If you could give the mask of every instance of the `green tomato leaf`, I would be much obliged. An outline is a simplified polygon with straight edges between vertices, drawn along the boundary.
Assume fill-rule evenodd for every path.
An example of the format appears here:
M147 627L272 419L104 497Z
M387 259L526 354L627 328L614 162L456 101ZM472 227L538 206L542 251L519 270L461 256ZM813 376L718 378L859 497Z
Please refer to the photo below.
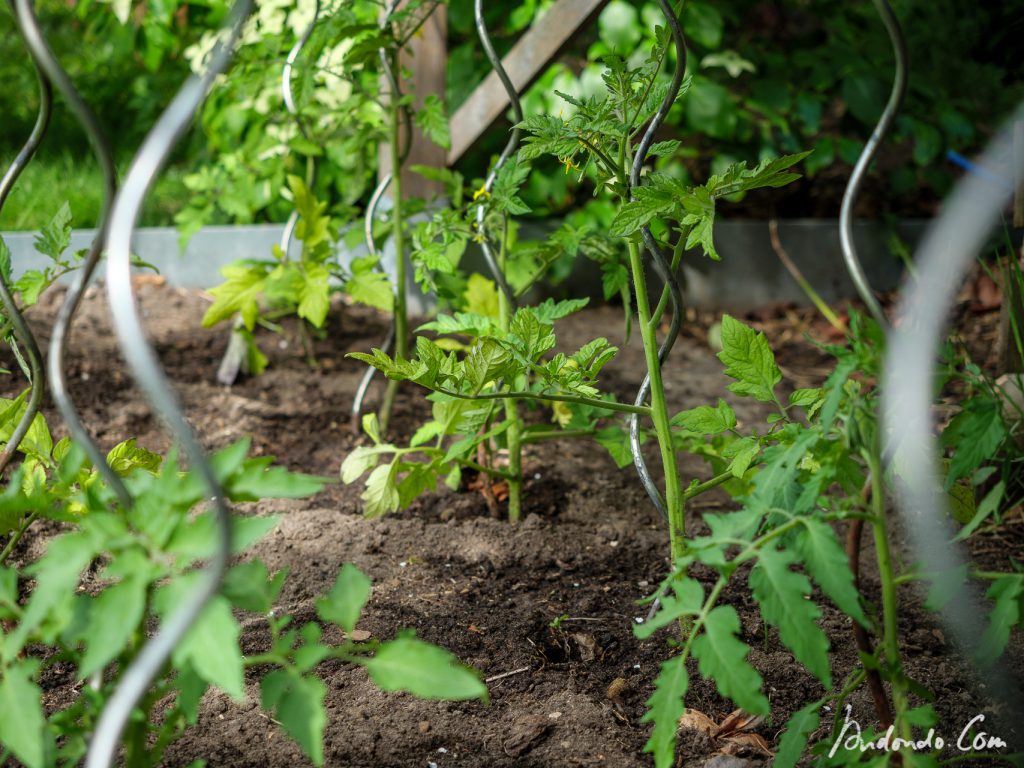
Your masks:
M659 610L649 621L632 626L636 637L641 640L647 639L659 629L675 623L679 618L687 616L698 616L702 609L704 602L704 590L700 583L694 579L675 580L672 585L674 594L668 593L662 597Z
M53 447L52 438L42 413L36 413L27 431L18 448L21 452L45 460L50 458ZM27 400L30 390L25 390L13 400L0 397L0 443L8 443L13 435L14 430L27 411Z
M949 490L955 482L979 467L993 455L1006 436L1006 428L1003 422L1001 408L995 400L978 398L967 401L962 411L953 418L942 434L941 440L942 446L955 448L946 480L946 489Z
M376 446L358 446L347 455L341 466L341 479L346 484L350 484L368 471L377 466L382 454L393 452L395 448L389 445Z
M33 680L35 662L20 662L5 668L0 682L0 712L4 713L0 720L0 744L11 751L27 768L44 768L46 751L45 728L46 722L41 702L41 691Z
M371 595L372 587L370 579L351 563L346 563L342 568L330 592L324 597L316 601L317 614L323 620L336 624L349 633L355 629L364 607Z
M373 519L397 511L400 505L400 497L397 486L397 477L398 463L397 459L390 463L378 466L369 474L364 491L361 496L364 503L364 517Z
M737 381L729 386L729 390L738 394L752 397L761 402L775 402L774 388L781 381L782 375L775 361L774 355L763 333L758 333L726 313L722 320L721 333L723 349L717 356L726 365L725 374Z
M239 642L241 633L240 628L232 613L230 603L225 597L217 595L208 604L201 615L175 649L172 658L173 664L178 667L189 664L202 679L219 688L238 702L245 698L243 660ZM197 575L191 573L168 584L157 591L154 602L157 611L165 620L195 588Z
M221 273L226 279L224 283L209 290L210 295L214 297L214 301L205 314L202 321L203 327L210 327L233 317L236 312L240 314L246 327L251 331L254 327L259 311L258 297L264 289L269 269L267 265L240 261L222 268Z
M484 317L495 318L499 317L499 302L497 289L494 282L474 272L468 279L464 295L464 299L466 303L466 311L473 315L479 315Z
M281 466L271 466L272 457L254 457L245 460L241 468L233 473L223 481L227 494L232 501L255 501L271 498L286 498L295 499L309 497L319 492L328 481L324 478L290 471Z
M65 201L51 220L41 230L34 240L34 245L37 251L49 257L52 261L59 263L64 252L70 245L72 226L72 215L69 203Z
M487 699L487 689L475 671L462 665L451 653L439 647L422 641L409 633L381 645L374 657L357 662L366 667L374 683L384 691L406 691L420 698L450 700Z
M425 97L422 107L416 112L415 119L416 126L433 142L444 149L451 149L451 140L448 117L446 113L444 102L436 94L430 94Z
M159 455L137 446L135 438L129 438L116 446L107 454L107 462L114 471L122 476L127 476L136 469L143 469L152 473L157 473L160 469L163 458Z
M50 276L46 271L30 270L22 274L15 284L15 289L20 293L22 310L36 304L40 295L50 284Z
M675 763L675 752L679 720L685 710L684 700L688 687L688 677L685 666L686 656L678 655L662 663L659 674L655 681L655 692L647 702L647 709L640 722L653 722L654 726L643 751L653 753L655 768L671 768Z
M232 567L225 576L221 591L236 608L258 614L267 614L277 599L287 574L287 569L280 570L271 577L266 565L258 560L251 560Z
M780 740L779 747L773 763L773 768L793 768L803 755L809 736L817 729L820 719L819 713L820 703L816 701L804 707L793 714L787 722L785 730Z
M594 435L595 440L608 451L616 465L620 469L631 465L633 460L628 432L620 427L606 427L597 431Z
M853 575L850 569L845 551L837 539L834 531L827 523L806 516L797 539L799 552L810 575L823 591L841 611L863 626L868 627L869 623L861 605L859 593L854 584Z
M103 668L123 651L141 622L145 609L148 581L143 574L134 578L129 577L106 589L95 599L90 600L89 627L86 638L86 648L79 665L78 673L79 679L85 679Z
M751 714L768 714L771 707L761 691L763 681L760 675L747 661L748 646L738 639L741 626L739 616L731 605L720 605L712 610L705 619L703 632L695 638L692 644L693 655L698 659L700 672L706 679L714 681L719 691Z
M734 410L724 400L719 399L717 407L701 406L685 411L681 411L671 418L671 424L701 435L714 435L735 428L737 422Z
M12 282L12 255L5 241L0 236L0 276L9 286Z
M328 269L322 265L308 265L304 274L297 314L316 328L321 328L325 321L330 305L330 297L329 274Z
M325 706L326 686L316 675L302 676L286 669L278 669L267 674L261 682L261 704L264 709L271 712L287 733L300 747L308 758L318 767L324 764L323 738L327 723L327 718Z
M330 218L324 214L328 203L318 201L312 192L300 177L290 174L287 178L300 219L296 226L295 237L303 243L305 256L307 252L328 240L330 232Z
M989 615L989 623L984 632L975 662L984 667L991 667L1004 652L1009 641L1011 630L1022 623L1024 616L1024 574L1009 574L995 580L985 595L996 603Z
M391 283L387 275L380 271L373 270L369 271L354 272L352 277L345 283L344 290L355 302L391 313L393 311L394 293Z
M755 598L760 605L762 614L767 622L777 627L782 641L794 654L827 688L831 688L831 673L828 653L829 647L828 639L816 622L822 617L819 607L809 599L812 589L808 577L789 569L797 558L789 551L767 547L760 550L757 565L750 571L749 581Z
M756 439L750 438L740 438L729 444L723 452L723 457L731 459L728 468L734 477L742 478L760 452L760 445Z

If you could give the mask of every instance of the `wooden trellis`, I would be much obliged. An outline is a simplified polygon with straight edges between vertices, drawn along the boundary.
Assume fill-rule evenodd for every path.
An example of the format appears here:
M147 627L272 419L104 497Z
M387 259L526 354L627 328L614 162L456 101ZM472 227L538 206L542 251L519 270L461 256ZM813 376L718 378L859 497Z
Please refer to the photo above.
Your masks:
M498 121L509 106L509 99L496 74L492 70L450 118L451 149L446 152L415 129L408 161L402 172L402 189L413 197L428 197L442 193L440 185L408 170L413 165L444 167L454 165L478 139ZM517 91L521 93L531 85L561 53L576 34L593 22L608 0L558 0L544 15L542 22L526 31L501 62ZM445 97L447 56L447 19L445 7L439 5L402 54L402 66L413 73L403 84L403 92L416 94L417 108L428 93ZM390 155L383 147L379 153L379 174L382 178L391 171Z

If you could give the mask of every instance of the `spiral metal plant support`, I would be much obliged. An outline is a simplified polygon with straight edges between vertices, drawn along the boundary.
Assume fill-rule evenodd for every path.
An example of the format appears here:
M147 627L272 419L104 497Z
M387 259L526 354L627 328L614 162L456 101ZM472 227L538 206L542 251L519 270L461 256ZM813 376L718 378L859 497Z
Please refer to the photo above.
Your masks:
M5 275L0 270L0 297L13 333L23 350L27 361L30 392L25 411L0 454L0 476L27 434L41 405L45 384L42 356L35 338L19 309ZM50 121L53 100L51 85L43 71L36 65L40 103L36 122L28 139L0 181L0 212L18 178L30 161L43 140Z
M218 548L203 572L195 590L174 613L165 620L157 634L141 650L126 671L101 716L87 756L86 768L108 768L115 759L120 736L133 710L175 648L217 592L227 566L231 546L230 517L223 490L188 422L149 342L140 321L131 280L131 240L144 198L177 141L181 138L219 74L227 67L244 23L252 8L252 0L237 0L230 15L228 35L217 43L202 77L191 77L181 88L144 141L134 159L113 208L107 239L108 256L107 277L108 298L120 347L138 385L185 451L192 471L198 473L207 488L214 509L218 536Z
M882 413L887 461L896 475L898 510L903 519L915 559L926 567L946 599L940 615L956 642L968 656L975 659L986 620L976 596L962 582L966 558L954 539L947 494L943 493L932 410L933 385L945 324L957 290L989 233L995 228L1013 190L1024 180L1024 155L1013 156L1012 127L1002 132L981 158L980 167L1012 169L1013 185L995 185L981 175L968 174L959 184L916 252L916 279L901 300L897 315L900 321L890 333L882 381ZM1020 684L1006 668L989 673L985 681L990 691L1003 700L1007 722L1024 722L1019 700ZM1024 107L1020 107L1011 122L1024 120Z
M381 199L390 185L393 174L388 172L380 181L374 191L368 204L364 221L364 238L368 252L373 257L379 257L373 237L373 224L375 219L376 211ZM367 366L355 393L351 413L351 424L353 431L358 431L362 413L364 400L377 370L374 366ZM381 349L389 354L395 338L396 328L393 320Z
M379 258L373 235L373 226L379 205L391 183L395 173L401 173L401 168L395 168L380 180L368 203L364 219L364 237L368 252L371 256ZM377 372L376 367L368 366L355 392L351 412L351 428L355 433L359 430L365 398ZM388 59L386 50L382 48L377 51L382 71L394 100L400 98L400 88L395 74ZM411 149L412 139L411 116L407 108L403 108L402 112L406 129L407 140L401 158L403 164ZM398 331L393 317L388 333L380 349L386 353L390 353ZM391 0L382 16L380 27L383 31L398 6L398 0Z
M131 499L121 479L108 465L105 456L85 427L68 392L65 358L70 327L101 256L110 205L117 188L117 178L111 148L92 110L83 100L44 39L32 6L32 0L13 0L15 18L35 63L62 95L83 127L91 143L103 176L103 205L97 225L97 235L61 307L52 331L48 357L48 378L54 401L74 440L79 443L123 506L130 506Z
M881 117L865 146L853 170L842 200L839 219L841 247L848 272L860 296L879 325L885 329L887 323L884 313L873 292L857 253L853 235L853 217L855 204L870 165L891 128L904 99L907 86L907 54L905 40L899 23L888 0L872 0L887 30L895 56L895 71L893 84L889 99Z
M475 26L486 56L509 98L516 126L524 120L520 99L494 48L487 29L483 14L482 0L474 0ZM486 205L482 203L478 206L476 220L480 244L485 260L507 302L510 309L514 310L516 306L516 295L509 285L501 268L496 259L490 244L485 227ZM487 195L491 193L499 171L516 149L520 139L521 132L518 127L513 127L510 137L486 179L483 188Z
M629 180L631 190L639 186L643 166L657 131L678 95L685 73L687 54L686 42L679 21L667 0L657 0L666 20L676 48L676 66L670 86L658 110L651 120L636 150ZM672 308L672 316L668 332L659 349L658 356L659 367L664 364L678 336L682 318L682 296L679 284L669 262L647 225L641 231L645 246L652 259L655 270L668 289ZM667 520L668 514L664 500L646 465L641 449L638 414L632 414L629 421L630 431L630 447L635 468L646 491L656 509ZM644 378L634 403L637 407L643 405L648 395L651 383L649 372Z
M296 61L311 37L318 22L321 9L320 0L316 0L312 19L295 44L290 50L282 71L282 97L288 113L293 116L300 133L308 140L312 140L308 128L299 114L292 88L292 75ZM293 210L286 223L281 242L281 249L283 256L287 260L299 216L298 210ZM316 158L310 158L311 168L310 175L312 179L307 179L307 183L312 183L316 172Z

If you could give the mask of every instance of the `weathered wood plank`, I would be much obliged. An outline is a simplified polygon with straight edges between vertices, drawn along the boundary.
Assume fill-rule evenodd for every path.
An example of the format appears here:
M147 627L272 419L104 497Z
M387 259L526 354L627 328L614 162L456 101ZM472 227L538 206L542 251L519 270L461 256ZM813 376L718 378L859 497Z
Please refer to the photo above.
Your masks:
M414 109L419 109L427 95L433 94L444 98L446 90L446 53L447 21L446 8L440 4L407 44L401 55L401 67L411 71L411 77L401 81L402 92L415 94ZM424 165L434 167L446 167L446 150L426 138L420 130L414 127L410 151L401 176L403 198L410 197L429 198L443 193L443 185L425 178L408 170L411 165ZM389 146L385 143L380 145L378 156L378 172L381 178L392 169Z
M558 0L539 21L524 34L503 59L503 65L517 91L521 93L534 82L580 29L591 23L608 0ZM450 118L452 146L447 155L447 165L453 165L471 147L482 134L492 126L508 107L510 101L496 74L492 71Z

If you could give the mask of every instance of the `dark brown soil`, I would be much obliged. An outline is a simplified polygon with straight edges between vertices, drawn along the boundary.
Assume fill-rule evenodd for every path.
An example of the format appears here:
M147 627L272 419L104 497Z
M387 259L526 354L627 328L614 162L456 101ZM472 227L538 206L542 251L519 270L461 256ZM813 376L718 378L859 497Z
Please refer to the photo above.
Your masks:
M463 768L599 765L627 768L651 765L642 751L650 727L640 722L660 662L669 654L665 632L641 644L630 628L647 610L637 604L667 573L666 532L631 470L619 471L600 447L588 441L531 446L526 455L525 519L517 528L489 516L483 497L471 491L431 493L397 516L371 521L362 519L358 487L335 484L308 501L256 503L249 512L282 514L281 524L254 551L272 569L290 569L279 608L301 619L313 618L312 600L330 587L341 564L353 561L376 585L360 627L383 639L406 627L447 648L490 678L490 704L427 702L377 691L359 668L326 662L321 671L328 688L327 765L356 768L459 766ZM386 328L381 317L346 306L333 313L326 337L315 344L320 367L310 369L293 337L259 336L272 364L263 375L227 388L214 383L227 332L198 327L208 301L200 294L147 283L140 288L142 309L158 351L195 427L211 450L248 435L257 454L272 454L292 469L335 477L346 453L361 441L348 430L351 397L364 368L344 355L379 344ZM166 451L169 441L122 369L101 296L93 291L85 302L72 344L69 377L79 407L104 449L131 435L151 450ZM210 766L288 767L307 764L300 752L259 708L257 679L251 676L248 702L238 704L219 694L207 694L200 724L171 748L165 764L176 767L204 757ZM967 721L986 710L986 700L913 587L902 588L901 642L909 674L933 692L942 734L954 740ZM724 598L739 611L752 660L763 676L773 713L756 731L774 749L788 715L824 692L762 623L741 580ZM665 383L673 409L714 402L726 384L699 320L677 346ZM792 312L769 321L789 387L814 385L828 372L828 358L801 339L808 315ZM562 346L573 349L598 333L622 343L622 310L608 306L587 311L559 325ZM1011 557L1024 557L1024 526L1019 518L973 542L983 567L1009 569ZM847 619L826 604L823 625L833 644L835 681L843 681L858 661ZM635 336L604 375L605 384L621 398L632 398L643 371L642 351ZM733 709L693 667L687 704L718 721ZM408 386L399 396L393 436L403 440L427 412L422 393ZM717 752L708 739L685 733L679 755L693 766ZM728 496L717 492L690 506L690 531L702 530L701 512L729 505ZM50 295L32 314L44 347L59 295ZM863 555L863 583L869 601L880 602L871 547ZM867 727L876 723L869 697L862 688L851 697L854 716ZM20 562L39 555L46 538L42 526L17 552ZM251 653L267 641L259 621L246 625L242 644ZM682 456L685 478L709 476L702 462ZM1024 724L1011 724L996 733L1020 748ZM741 422L764 416L745 401L734 402ZM75 694L69 684L46 691L53 706ZM1020 644L1009 653L1020 673ZM45 414L55 426L60 422L49 403ZM551 620L567 616L556 630ZM4 377L8 391L18 384Z

